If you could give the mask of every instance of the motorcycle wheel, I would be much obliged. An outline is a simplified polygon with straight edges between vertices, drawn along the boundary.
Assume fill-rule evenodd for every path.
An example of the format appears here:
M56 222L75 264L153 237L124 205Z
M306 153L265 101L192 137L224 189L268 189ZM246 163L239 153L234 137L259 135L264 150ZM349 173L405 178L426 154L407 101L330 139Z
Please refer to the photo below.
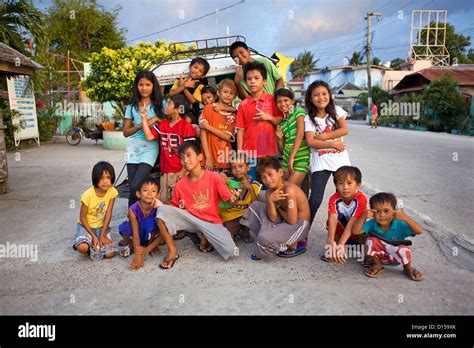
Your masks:
M75 146L79 145L82 139L82 136L80 132L75 131L72 129L66 133L66 140L70 145Z

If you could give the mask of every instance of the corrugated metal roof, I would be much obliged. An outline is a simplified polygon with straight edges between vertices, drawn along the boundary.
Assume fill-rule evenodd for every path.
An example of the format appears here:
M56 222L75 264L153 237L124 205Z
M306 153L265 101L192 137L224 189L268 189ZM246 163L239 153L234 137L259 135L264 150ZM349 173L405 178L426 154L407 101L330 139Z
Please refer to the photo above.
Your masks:
M21 66L28 67L36 69L40 69L44 68L44 67L30 58L22 54L14 49L3 43L0 43L0 61L15 65L19 63Z
M447 73L451 74L456 81L460 85L474 85L474 67L457 66L459 67L444 67L430 68L424 69L407 76L412 76L418 74L422 76L431 82L432 81L441 79Z

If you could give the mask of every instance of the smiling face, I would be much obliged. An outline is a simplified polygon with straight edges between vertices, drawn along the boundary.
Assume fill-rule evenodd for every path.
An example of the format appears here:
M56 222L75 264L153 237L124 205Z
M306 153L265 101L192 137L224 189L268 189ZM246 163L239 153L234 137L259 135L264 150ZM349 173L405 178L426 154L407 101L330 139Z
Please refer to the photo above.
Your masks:
M153 200L157 198L159 193L159 190L157 185L152 183L145 183L145 184L141 186L140 190L136 192L136 194L139 200L147 204L152 204Z
M180 156L180 158L182 165L186 170L186 171L190 172L197 168L198 167L200 167L203 156L202 154L198 154L190 147L188 147Z
M141 78L138 82L137 89L138 87L138 91L142 98L147 98L151 96L153 89L153 83L149 80L145 78Z
M230 88L227 86L223 86L217 93L220 101L225 104L230 104L234 99L236 95L234 91Z
M242 47L237 47L237 48L233 50L231 56L233 59L237 58L239 62L239 65L243 65L249 62L251 58L250 57L250 52L249 50Z
M371 208L377 211L374 213L374 217L376 221L383 229L387 229L390 225L394 217L395 210L389 202L382 202L384 203L373 204L375 205Z
M354 178L350 175L346 175L346 177L338 180L336 182L336 189L338 193L340 193L342 197L345 202L349 202L353 200L354 197L358 191L360 187L360 183L359 185Z
M203 93L201 94L202 100L203 105L207 105L215 103L216 99L213 93L207 92L208 93Z
M245 77L246 83L251 93L255 93L259 92L264 89L263 88L266 82L261 73L259 70L248 70Z
M261 179L264 184L268 187L272 189L274 189L280 187L280 186L283 181L283 171L284 170L280 169L277 170L270 167L266 167L260 174Z
M189 73L190 77L194 80L198 80L202 78L204 76L205 72L205 68L203 64L197 63L195 63L189 67Z
M328 90L323 86L319 86L315 88L314 88L311 93L311 100L318 110L323 110L326 108L330 101L330 95Z
M278 96L276 101L278 109L284 114L292 113L291 112L295 104L295 100L285 96Z

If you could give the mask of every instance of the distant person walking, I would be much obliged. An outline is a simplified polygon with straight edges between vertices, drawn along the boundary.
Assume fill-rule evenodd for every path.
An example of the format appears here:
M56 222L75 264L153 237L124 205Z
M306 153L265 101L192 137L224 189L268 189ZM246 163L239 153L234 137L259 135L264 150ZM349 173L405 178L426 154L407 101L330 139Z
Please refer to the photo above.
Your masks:
M378 109L376 104L372 104L370 110L371 108L371 119L370 117L371 125L371 129L373 128L377 128L378 124L377 126Z

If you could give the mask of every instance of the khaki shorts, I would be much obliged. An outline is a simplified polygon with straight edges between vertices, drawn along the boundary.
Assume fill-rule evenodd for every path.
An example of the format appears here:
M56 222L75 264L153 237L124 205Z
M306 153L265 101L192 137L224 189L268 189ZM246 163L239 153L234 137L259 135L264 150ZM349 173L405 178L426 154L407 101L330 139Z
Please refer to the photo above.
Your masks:
M160 199L164 204L168 204L172 199L172 193L177 181L178 181L178 173L162 173L161 177L160 178Z

